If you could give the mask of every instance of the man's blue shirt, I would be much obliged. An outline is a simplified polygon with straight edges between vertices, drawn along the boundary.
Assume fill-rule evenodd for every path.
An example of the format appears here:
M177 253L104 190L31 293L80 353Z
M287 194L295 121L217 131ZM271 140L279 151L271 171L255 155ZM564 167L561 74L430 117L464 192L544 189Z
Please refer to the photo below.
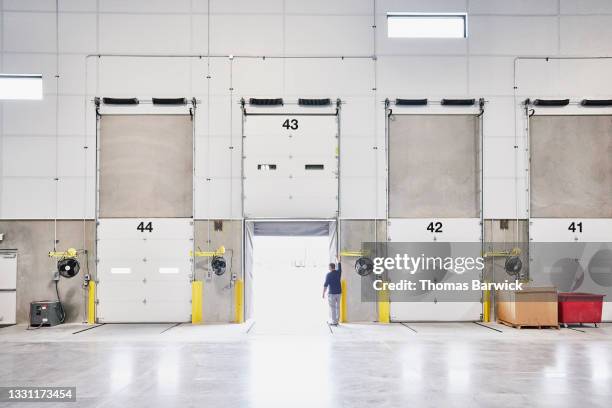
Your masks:
M329 294L342 294L341 281L341 265L342 264L338 263L337 269L329 272L326 276L324 287L329 287Z

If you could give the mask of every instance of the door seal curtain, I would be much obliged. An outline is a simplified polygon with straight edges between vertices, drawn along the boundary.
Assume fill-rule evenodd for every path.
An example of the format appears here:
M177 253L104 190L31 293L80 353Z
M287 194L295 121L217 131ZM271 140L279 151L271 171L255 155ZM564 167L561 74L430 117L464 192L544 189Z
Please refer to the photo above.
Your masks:
M244 116L338 116L342 102L340 99L336 99L336 108L334 113L321 112L323 113L306 112L248 112L246 108L246 101L243 97L240 102L242 110ZM282 98L268 99L249 98L248 104L252 106L262 107L273 106L284 106L284 102ZM303 107L307 106L312 107L317 107L330 106L331 102L328 104L325 103L330 99L304 99L300 98L298 101L298 105Z
M431 102L426 98L409 99L397 98L393 102L387 98L384 102L387 110L387 117L391 117L393 113L393 109L390 107L393 103L396 106L426 106ZM477 100L473 98L471 99L454 99L444 98L439 101L440 106L471 106L475 105L477 101L480 110L478 116L480 117L484 112L484 105L486 101L482 98Z

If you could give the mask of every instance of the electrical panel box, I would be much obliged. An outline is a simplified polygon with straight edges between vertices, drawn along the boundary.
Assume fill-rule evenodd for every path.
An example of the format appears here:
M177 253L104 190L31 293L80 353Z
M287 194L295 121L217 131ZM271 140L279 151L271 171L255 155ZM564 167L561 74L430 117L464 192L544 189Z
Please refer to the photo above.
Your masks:
M17 263L17 250L0 250L0 325L5 325L16 324L16 285Z
M59 301L42 301L32 302L30 305L30 326L34 327L47 326L54 326L62 323L62 307Z

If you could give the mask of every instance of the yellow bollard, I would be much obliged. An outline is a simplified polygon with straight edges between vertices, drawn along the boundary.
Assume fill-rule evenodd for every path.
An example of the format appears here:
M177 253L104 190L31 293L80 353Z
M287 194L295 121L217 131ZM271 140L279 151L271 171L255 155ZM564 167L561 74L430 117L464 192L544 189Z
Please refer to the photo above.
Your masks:
M244 289L244 282L241 280L237 280L235 283L235 323L243 323L244 319L244 308L243 301L244 297L243 293Z
M95 294L96 284L94 280L90 280L88 284L88 297L87 320L87 324L95 324L96 320L96 313Z
M342 289L340 305L340 322L342 323L346 323L347 321L347 294L346 287L347 285L346 280L341 280L341 289Z
M192 324L198 324L202 323L202 308L203 286L203 281L193 281L192 284Z
M483 322L490 322L490 291L486 289L483 293Z
M385 324L390 323L390 312L389 293L386 291L378 291L378 322Z

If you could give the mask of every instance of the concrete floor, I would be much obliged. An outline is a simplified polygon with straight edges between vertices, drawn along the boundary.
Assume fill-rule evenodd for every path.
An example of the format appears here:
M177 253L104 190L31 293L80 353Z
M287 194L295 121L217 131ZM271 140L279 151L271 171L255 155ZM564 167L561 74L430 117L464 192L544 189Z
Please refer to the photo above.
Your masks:
M0 386L76 386L78 402L74 403L44 403L44 407L297 407L517 407L610 407L612 399L612 324L605 324L601 327L555 330L517 329L491 324L497 331L471 323L412 323L405 325L346 324L332 330L326 325L277 328L250 322L242 325L173 326L168 324L106 325L72 334L88 326L67 325L27 332L24 325L0 328ZM36 406L29 403L17 403L18 407Z

